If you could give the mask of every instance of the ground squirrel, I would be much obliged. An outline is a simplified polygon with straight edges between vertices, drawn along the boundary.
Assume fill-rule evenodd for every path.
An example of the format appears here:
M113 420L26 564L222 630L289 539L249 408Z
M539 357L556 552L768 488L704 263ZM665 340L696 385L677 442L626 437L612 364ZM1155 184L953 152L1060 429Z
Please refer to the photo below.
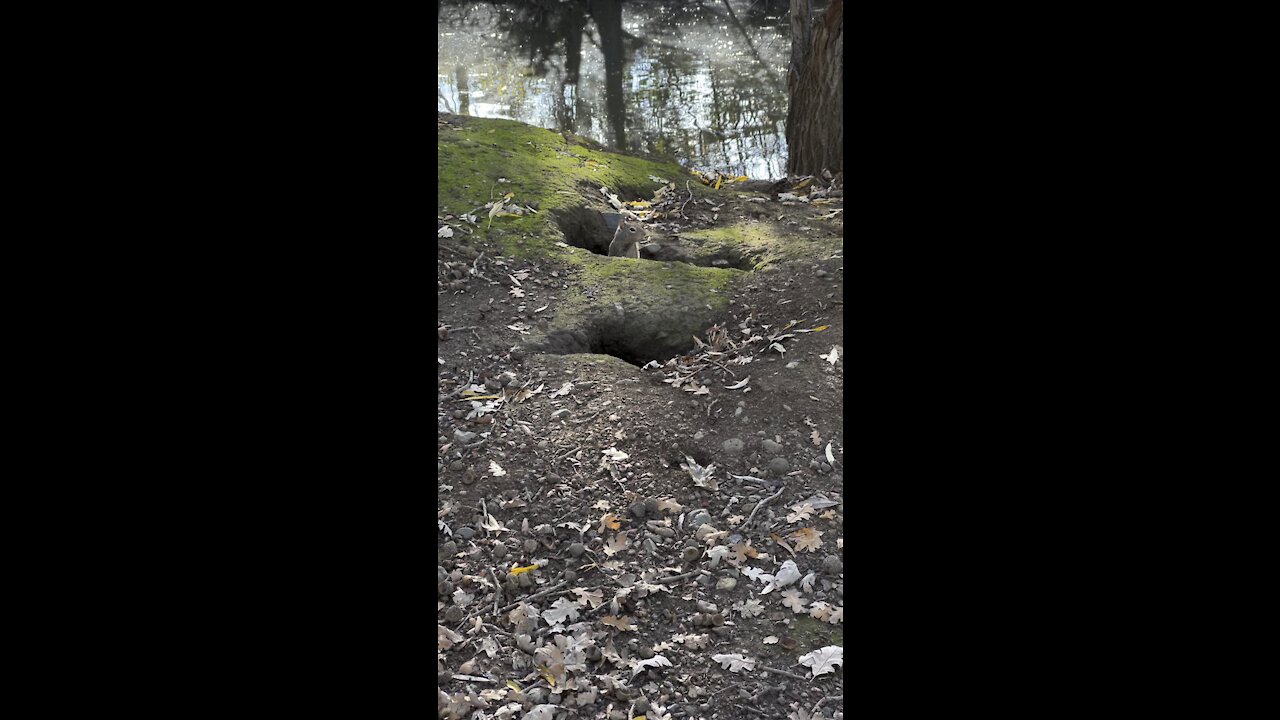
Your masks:
M646 234L642 224L637 220L622 216L620 220L608 250L608 255L615 257L625 257L638 260L640 256L639 247L645 242Z

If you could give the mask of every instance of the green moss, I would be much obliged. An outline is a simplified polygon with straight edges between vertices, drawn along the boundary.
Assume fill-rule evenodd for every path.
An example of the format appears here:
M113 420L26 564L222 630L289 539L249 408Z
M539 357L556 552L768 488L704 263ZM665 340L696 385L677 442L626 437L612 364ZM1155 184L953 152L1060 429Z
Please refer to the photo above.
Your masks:
M811 233L795 230L789 231L774 223L766 222L744 222L722 227L691 231L680 235L684 239L699 244L705 252L713 253L719 250L735 250L756 259L755 269L759 270L779 262L791 261L803 257L812 257L818 253L839 250L842 246L842 238L815 238Z
M835 645L843 647L843 624L833 625L813 618L807 615L799 615L794 618L791 634L797 642L797 652L801 654L829 645Z
M512 121L451 116L461 127L438 127L438 213L456 215L473 212L481 216L474 238L497 244L505 256L534 260L552 260L580 270L574 291L564 298L549 331L571 327L605 308L623 307L627 312L680 318L672 332L682 332L727 307L726 287L741 271L673 263L644 262L599 256L567 245L553 216L556 210L580 207L586 202L582 193L594 194L603 185L626 200L648 196L660 186L650 175L681 183L689 174L675 164L609 152L593 142ZM480 206L510 192L514 203L533 206L538 213L524 216L497 216L491 225ZM706 194L700 187L694 195Z

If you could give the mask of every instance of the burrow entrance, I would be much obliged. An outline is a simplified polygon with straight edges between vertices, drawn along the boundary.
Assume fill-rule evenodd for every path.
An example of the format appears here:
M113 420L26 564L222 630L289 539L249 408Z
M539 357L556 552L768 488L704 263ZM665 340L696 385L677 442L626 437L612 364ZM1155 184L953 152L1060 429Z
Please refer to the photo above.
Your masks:
M676 297L658 301L639 298L598 306L569 327L552 330L542 337L530 337L527 346L532 351L554 354L592 353L612 356L635 366L643 366L651 361L663 363L674 357L685 355L694 350L694 337L704 337L706 330L723 318L723 311L717 311L705 304Z
M682 262L698 266L728 268L750 271L755 269L757 259L736 249L724 247L705 248L672 238L651 234L649 239L653 242L640 250L642 260L666 262ZM596 254L606 256L617 225L617 214L603 213L585 206L557 211L554 217L568 244Z

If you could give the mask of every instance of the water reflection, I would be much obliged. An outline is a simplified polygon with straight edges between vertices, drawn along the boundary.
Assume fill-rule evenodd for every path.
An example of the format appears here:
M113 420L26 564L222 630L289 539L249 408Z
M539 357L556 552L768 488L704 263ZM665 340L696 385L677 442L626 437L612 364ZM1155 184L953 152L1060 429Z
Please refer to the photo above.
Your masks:
M724 170L757 178L785 176L786 61L790 48L787 0L735 0L672 2L623 2L619 0L545 0L514 2L442 2L438 7L438 109L456 113L507 118L584 135L607 145L672 158L692 167Z

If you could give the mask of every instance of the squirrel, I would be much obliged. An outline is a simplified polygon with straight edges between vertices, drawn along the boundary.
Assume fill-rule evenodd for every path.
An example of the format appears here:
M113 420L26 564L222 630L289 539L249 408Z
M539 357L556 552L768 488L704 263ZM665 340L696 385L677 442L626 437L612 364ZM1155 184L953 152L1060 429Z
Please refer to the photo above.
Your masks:
M639 247L646 242L646 232L639 220L623 216L620 220L608 250L608 256L617 257L625 257L638 260L640 256Z

